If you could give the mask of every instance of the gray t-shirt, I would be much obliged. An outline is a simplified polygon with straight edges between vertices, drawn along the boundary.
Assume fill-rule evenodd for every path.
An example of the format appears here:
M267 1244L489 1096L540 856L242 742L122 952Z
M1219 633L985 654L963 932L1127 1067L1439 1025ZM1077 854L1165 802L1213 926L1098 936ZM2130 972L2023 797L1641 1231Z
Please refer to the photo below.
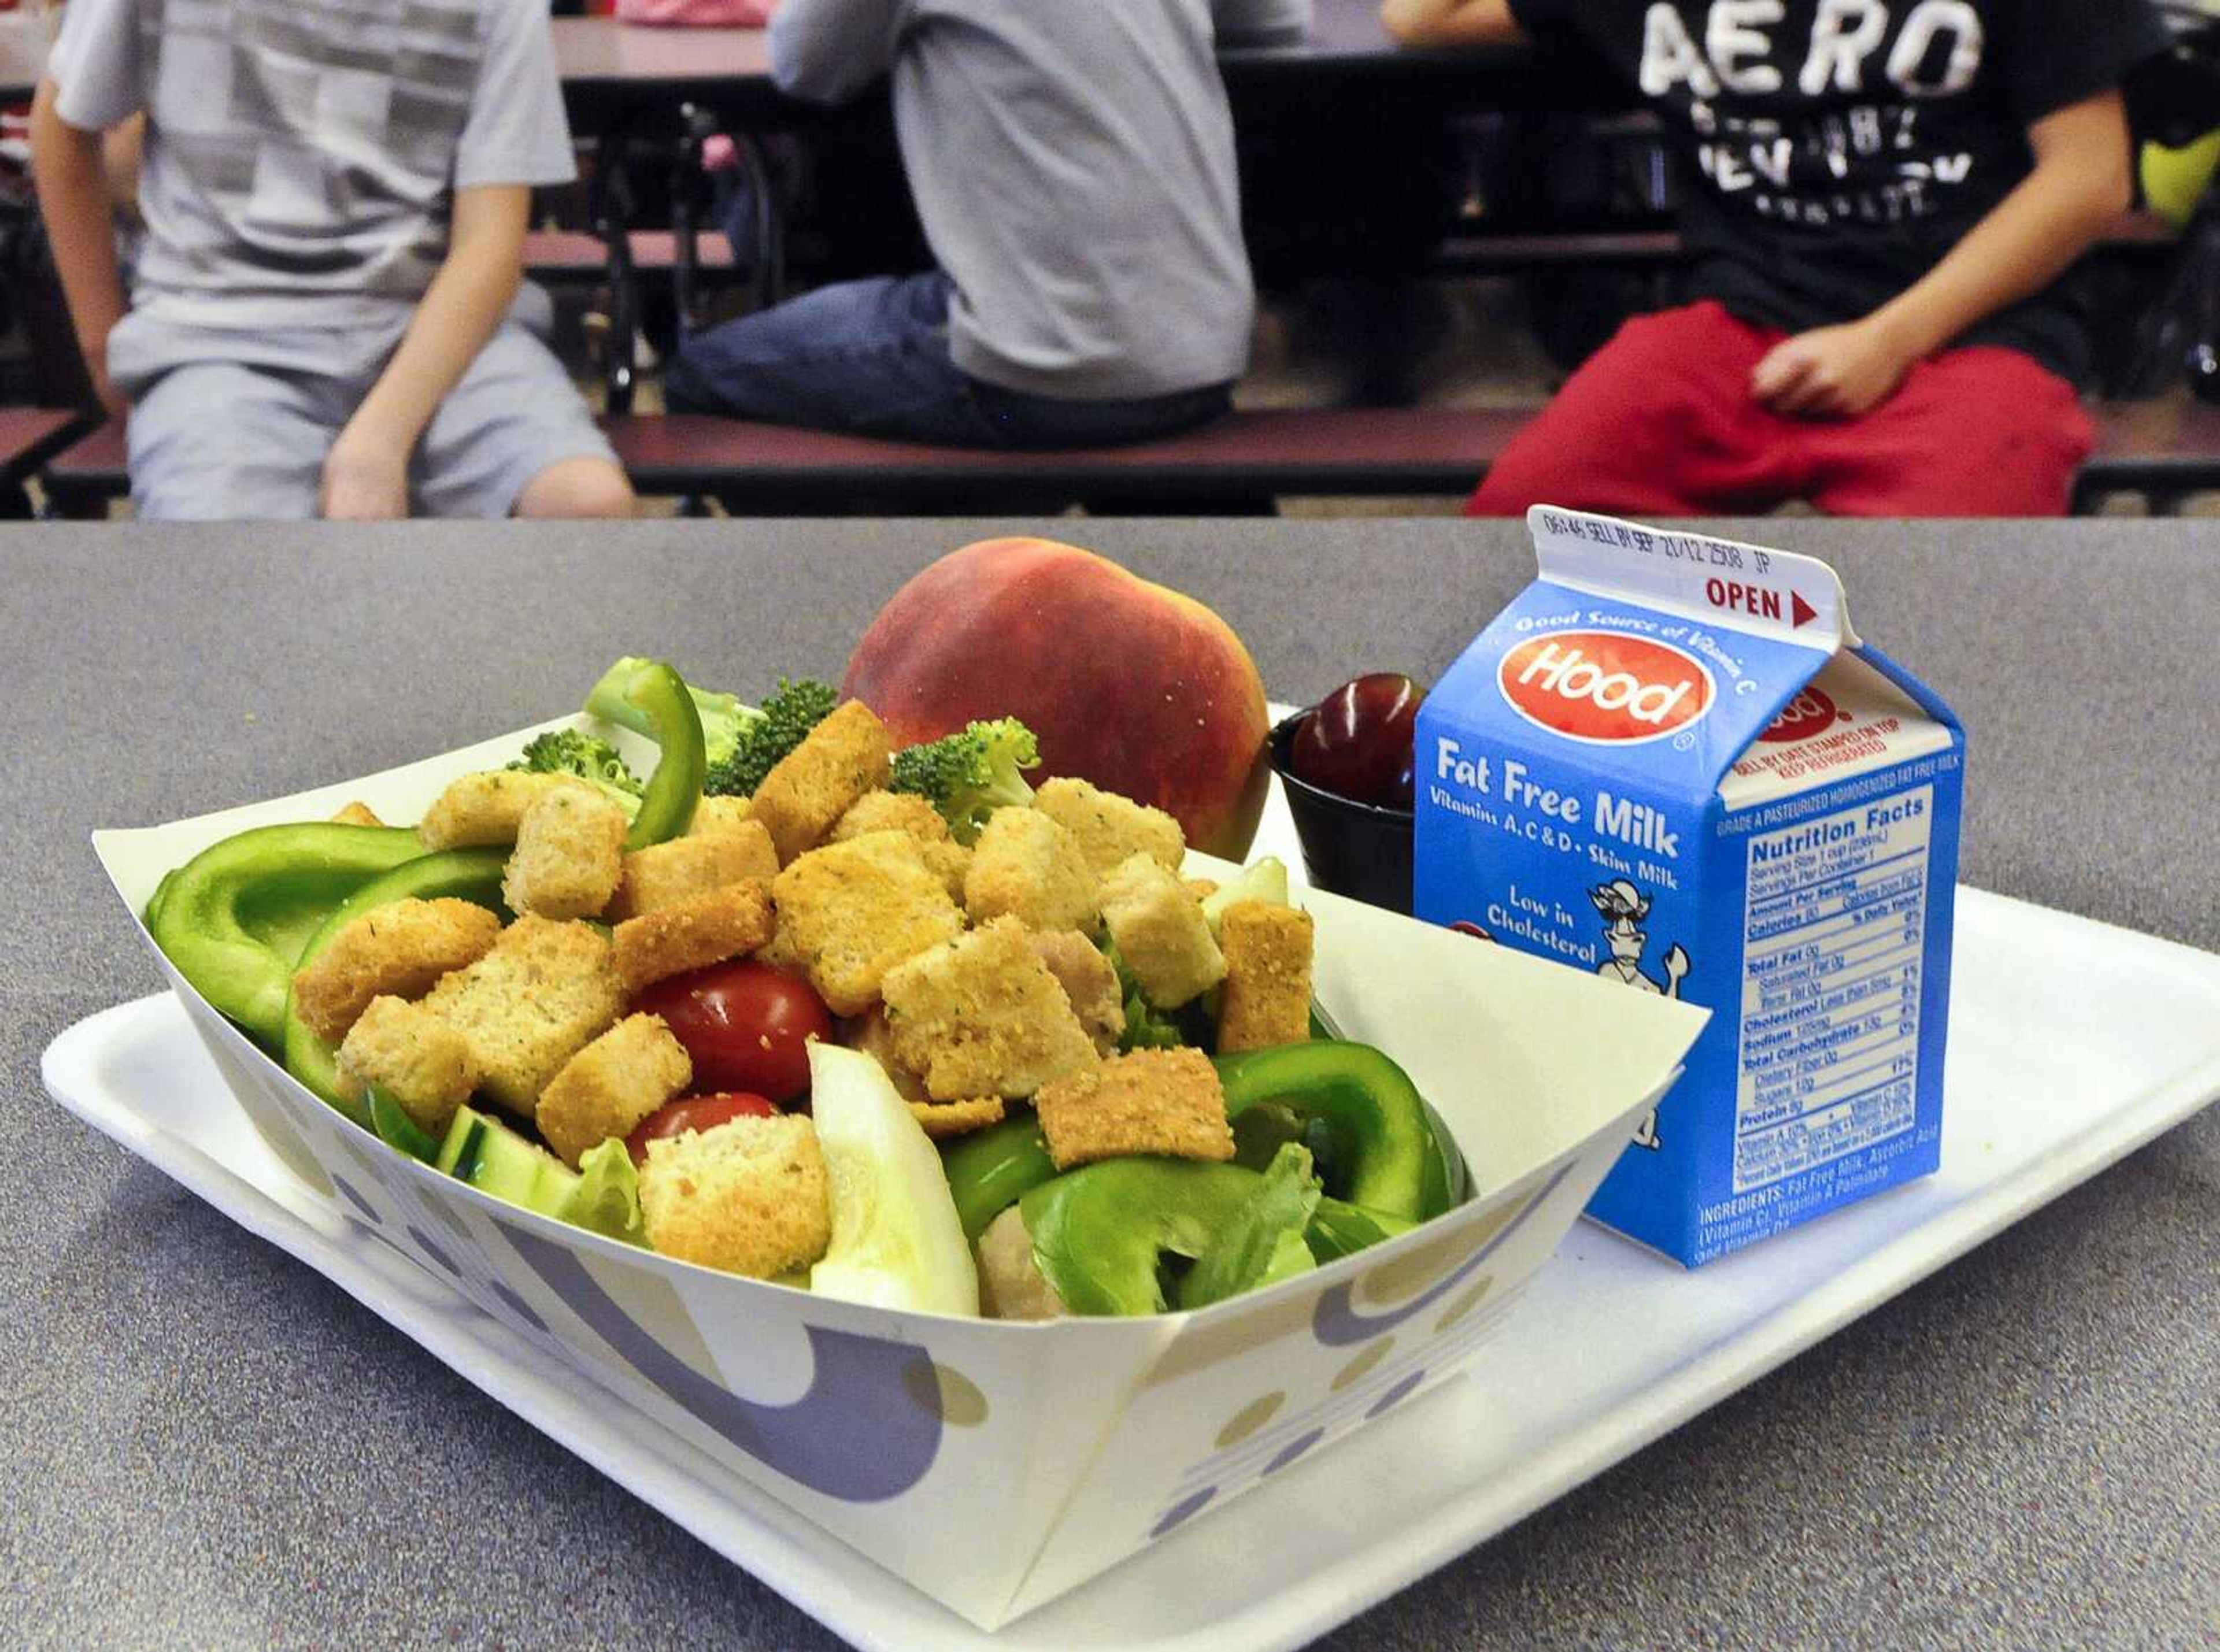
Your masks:
M1006 389L1077 400L1148 397L1231 381L1245 369L1255 302L1242 235L1231 123L1213 39L1298 40L1307 31L1312 0L783 0L770 28L773 72L785 90L807 99L840 101L891 68L898 135L909 181L932 250L957 289L951 313L951 352L964 372Z
M545 0L70 0L49 65L62 120L82 129L104 129L143 109L148 114L140 203L148 232L134 276L134 313L153 319L229 329L379 326L415 304L446 257L454 190L480 185L560 184L575 176Z

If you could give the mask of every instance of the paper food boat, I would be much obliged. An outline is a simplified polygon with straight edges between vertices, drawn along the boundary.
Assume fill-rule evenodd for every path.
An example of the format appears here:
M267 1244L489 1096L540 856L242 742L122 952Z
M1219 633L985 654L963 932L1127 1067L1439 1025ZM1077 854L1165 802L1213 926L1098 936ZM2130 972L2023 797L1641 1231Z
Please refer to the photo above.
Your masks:
M1306 891L1317 930L1316 994L1344 1032L1394 1054L1448 1122L1473 1169L1469 1202L1395 1241L1257 1294L1188 1314L1026 1325L958 1319L852 1305L662 1258L506 1205L388 1149L301 1088L160 962L248 1120L309 1194L483 1308L500 1323L974 1624L992 1630L1053 1599L1456 1373L1487 1368L1487 1341L1674 1075L1707 1013L1352 901ZM93 843L120 895L139 914L164 873L212 843L253 826L323 819L358 797L389 820L414 820L452 776L507 762L534 729L361 780L156 828L95 832ZM1223 863L1192 856L1190 870L1224 875Z

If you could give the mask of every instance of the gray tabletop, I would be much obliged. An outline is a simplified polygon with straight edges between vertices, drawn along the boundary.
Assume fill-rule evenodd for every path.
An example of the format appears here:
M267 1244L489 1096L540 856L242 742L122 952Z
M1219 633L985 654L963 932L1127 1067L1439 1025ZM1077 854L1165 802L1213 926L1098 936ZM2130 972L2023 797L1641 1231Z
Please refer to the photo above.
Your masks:
M832 1637L770 1592L514 1418L332 1286L52 1107L39 1088L38 1052L74 1019L159 985L84 841L90 827L148 823L365 773L559 712L620 651L662 651L702 680L756 689L781 671L837 676L852 639L904 576L986 527L954 522L664 522L623 527L0 527L9 731L0 803L0 1128L16 1172L0 1218L0 1570L10 1644L132 1646L471 1643L827 1645ZM1329 1636L1333 1646L2211 1643L2220 1617L2220 1116L2209 1111L1631 1460ZM1797 521L1762 524L1758 536L1837 561L1863 632L1918 670L1964 714L1974 739L1963 874L1972 882L2220 950L2220 862L2210 851L2220 533L2211 523L1862 526ZM1214 604L1252 645L1275 696L1303 701L1362 667L1437 673L1531 570L1514 526L1368 521L1054 525Z

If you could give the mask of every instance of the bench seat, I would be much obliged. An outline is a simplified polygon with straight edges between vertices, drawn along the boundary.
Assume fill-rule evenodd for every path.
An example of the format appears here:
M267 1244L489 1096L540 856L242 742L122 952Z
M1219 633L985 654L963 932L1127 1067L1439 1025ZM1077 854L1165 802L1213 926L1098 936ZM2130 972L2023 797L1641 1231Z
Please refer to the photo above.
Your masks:
M14 406L0 408L0 484L14 485L37 473L45 461L65 446L72 433L86 424L85 415L63 409Z
M0 518L23 518L31 513L24 485L87 422L84 415L65 410L24 407L0 407Z
M605 427L639 491L653 494L729 493L752 512L837 509L858 495L882 507L956 508L1014 494L1085 500L1091 507L1202 510L1286 495L1417 495L1466 493L1531 415L1531 408L1502 409L1311 409L1245 412L1175 437L1113 447L1029 452L951 448L685 415L614 418Z
M2153 514L2176 514L2189 494L2220 489L2220 407L2181 392L2148 401L2107 404L2096 410L2097 445L2076 480L2074 513L2086 514L2105 494L2136 491L2147 496Z
M1013 498L1082 500L1094 508L1199 512L1247 508L1276 496L1458 495L1469 491L1532 410L1506 409L1312 409L1247 412L1182 436L1121 447L1069 452L1017 452L945 448L689 415L633 415L604 421L614 446L644 495L724 494L751 514L832 513L861 506L886 514L967 508ZM2098 445L2078 481L2076 510L2086 510L2107 492L2142 491L2156 513L2173 512L2191 492L2220 489L2220 409L2179 394L2160 401L2107 405L2096 410ZM41 479L61 514L93 515L128 489L122 428L109 424L83 437L46 463Z

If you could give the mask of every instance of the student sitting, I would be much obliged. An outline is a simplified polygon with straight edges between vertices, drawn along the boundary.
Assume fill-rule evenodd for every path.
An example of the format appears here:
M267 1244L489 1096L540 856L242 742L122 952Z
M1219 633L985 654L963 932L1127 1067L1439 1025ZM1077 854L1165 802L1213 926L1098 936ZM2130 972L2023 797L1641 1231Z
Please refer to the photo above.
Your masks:
M670 406L939 443L987 446L1066 446L1143 439L1191 427L1223 413L1248 357L1255 297L1241 234L1232 126L1213 53L1213 34L1300 38L1308 26L1309 0L783 0L770 29L774 75L789 94L827 103L848 98L889 68L903 165L938 267L923 274L839 284L683 340L667 372Z
M1401 41L1425 45L1497 43L1575 30L1632 77L1694 164L1681 221L1692 259L1689 306L1630 321L1508 448L1467 508L1471 514L1515 514L1537 502L1650 515L1743 511L1800 497L1831 512L1869 515L2060 514L2093 433L2075 393L2091 349L2082 318L2061 277L2130 201L2130 147L2119 88L2127 72L2166 45L2166 34L2145 0L1385 0L1383 21Z
M78 341L103 404L128 417L129 471L139 514L159 518L396 517L417 508L440 515L619 515L633 509L630 488L560 365L521 318L521 250L531 186L573 176L544 0L431 0L369 9L334 0L72 0L35 103L32 136L42 209ZM146 226L128 314L118 271L99 133L147 112L140 203Z

